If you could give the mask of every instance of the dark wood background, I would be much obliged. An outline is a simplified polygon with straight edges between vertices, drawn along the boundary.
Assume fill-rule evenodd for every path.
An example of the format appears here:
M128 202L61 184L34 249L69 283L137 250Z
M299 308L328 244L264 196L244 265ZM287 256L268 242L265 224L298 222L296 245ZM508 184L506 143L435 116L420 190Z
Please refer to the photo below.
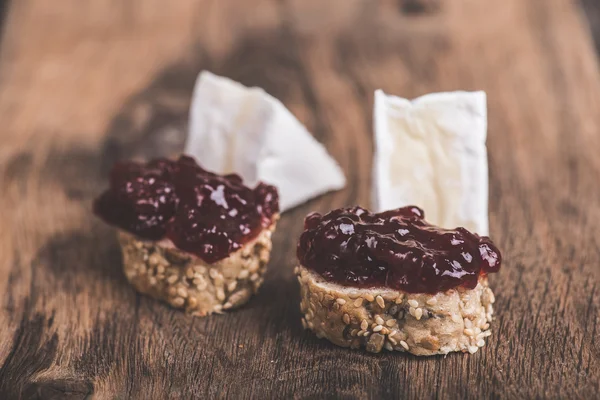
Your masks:
M368 0L138 1L18 0L6 7L0 53L0 360L0 398L321 398L598 398L600 380L600 75L591 32L600 31L600 8L596 0L476 0L428 1ZM485 89L489 95L490 234L504 252L505 267L490 281L498 297L492 337L479 353L423 358L387 353L374 355L338 348L301 330L298 288L292 274L295 244L306 212L354 204L368 205L372 146L371 135L373 90L378 88L407 97L452 89ZM346 189L322 197L284 214L274 238L274 251L263 289L246 307L234 313L195 319L137 294L126 284L114 231L90 215L90 202L106 185L106 170L116 158L165 154L181 151L193 81L202 68L251 85L259 85L284 102L328 148L344 168L350 181Z

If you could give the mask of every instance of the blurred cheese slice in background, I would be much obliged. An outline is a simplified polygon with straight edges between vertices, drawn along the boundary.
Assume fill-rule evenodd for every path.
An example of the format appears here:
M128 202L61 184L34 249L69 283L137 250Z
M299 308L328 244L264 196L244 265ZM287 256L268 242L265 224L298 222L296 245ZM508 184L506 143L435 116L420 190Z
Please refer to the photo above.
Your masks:
M282 212L326 192L343 188L346 182L345 176L337 163L328 153L323 145L319 143L282 103L259 87L248 88L232 80L203 71L196 80L190 112L190 126L184 152L192 156L206 169L221 174L236 173L243 177L245 185L254 186L259 180L278 187L280 198L280 207Z
M465 227L482 235L488 235L488 174L486 142L487 125L486 96L484 92L454 92L430 94L411 100L389 95L378 89L375 93L374 115L375 149L373 172L373 207L377 212L413 204L424 209L426 218L429 222L447 228Z

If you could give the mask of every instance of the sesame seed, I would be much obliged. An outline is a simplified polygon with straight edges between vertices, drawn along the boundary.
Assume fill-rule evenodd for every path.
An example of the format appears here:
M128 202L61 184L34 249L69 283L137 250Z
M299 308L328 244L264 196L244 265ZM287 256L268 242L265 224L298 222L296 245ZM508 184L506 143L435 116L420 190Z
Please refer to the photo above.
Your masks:
M361 330L357 332L356 336L363 336L365 332L365 330Z
M350 324L350 318L348 314L344 314L343 317L343 321L346 325Z
M433 305L437 304L437 298L433 297L429 299L425 302L429 305Z
M475 327L474 332L475 335L477 335L481 333L481 329L479 327Z
M386 307L385 306L385 303L383 298L379 295L376 297L376 301L378 305L382 308Z
M471 320L467 318L465 318L464 321L464 326L467 328L472 328L473 325Z
M408 346L407 342L406 342L403 340L402 339L399 343L405 350L409 350L409 346Z
M238 275L238 277L241 279L247 279L249 275L249 271L245 269L242 269Z
M218 304L214 306L213 309L215 312L220 313L222 311L223 307L221 304Z
M361 298L359 298L354 301L354 306L358 308L359 307L361 307L363 303L363 299Z
M214 279L219 275L219 274L217 270L213 268L214 269L210 269L209 274L210 277Z
M174 287L169 287L168 291L168 295L171 297L175 297L177 294L177 289Z
M373 327L373 332L378 332L382 330L383 328L383 326L381 325L377 325L374 329Z
M294 274L298 274L300 270L301 269L297 266L295 267L294 268Z
M353 336L357 336L358 331L357 329L353 329L350 331L350 335Z
M157 279L154 277L150 277L149 279L149 283L151 286L155 286L157 283Z
M327 294L324 296L324 300L328 302L332 302L334 299L334 297L329 294Z
M191 308L195 308L197 305L197 299L194 297L189 297L188 300L188 306Z
M393 351L393 347L392 346L389 342L385 342L384 344L384 348L389 351Z
M466 328L468 329L464 329L463 333L468 336L474 336L474 331L472 329Z
M305 317L307 321L309 321L313 319L313 315L312 315L309 310L309 313L306 314Z
M314 324L312 322L308 321L307 324L310 329L313 329L314 328Z
M365 337L369 336L371 333L370 331L366 331L363 335Z
M415 315L415 309L414 307L410 307L409 310L410 315L414 317Z
M231 302L227 302L223 305L223 309L229 309L234 305Z
M393 338L394 337L388 336L388 339L391 344L395 346L396 345L399 343Z
M365 294L365 299L369 302L373 302L374 300L374 296L370 295L372 294L367 294L366 296Z
M225 298L225 294L223 288L218 288L216 292L216 296L219 301L223 301Z
M203 274L206 273L206 267L202 266L194 266L193 268L195 272L199 274Z
M485 345L485 341L483 339L479 339L477 343L478 348L479 347L483 347Z
M384 323L383 317L382 319L378 314L375 318L375 322L380 325L383 325Z
M215 286L222 286L224 284L224 280L222 275L218 275L213 281Z
M462 318L458 315L457 314L453 314L451 317L452 321L456 323L458 323L462 322Z
M397 320L395 319L390 319L385 322L385 324L389 327L390 327L394 326L397 322Z
M408 299L408 304L412 307L417 308L419 304L418 303L416 300L412 299L410 299L409 301Z
M184 299L180 297L176 297L172 302L173 305L178 307L183 306L183 305L185 301Z
M307 329L307 323L305 319L303 317L301 320L303 328L306 329Z
M421 308L417 308L416 310L415 308L415 313L414 315L417 320L420 320L422 317L423 313L423 309Z
M478 347L476 346L469 346L468 349L469 353L474 354L476 351L477 353Z
M489 290L489 299L490 303L494 303L495 301L495 296L491 290Z
M158 275L159 274L164 274L165 270L164 266L162 265L158 265L156 269Z
M335 301L340 305L342 305L346 304L346 300L342 299L344 298L339 298Z
M160 257L157 253L153 253L149 258L148 262L152 265L158 265L160 261Z
M167 278L167 282L170 284L171 284L175 283L178 279L178 276L176 275L171 275Z
M368 329L368 322L364 319L363 319L360 326L362 330L364 330Z
M250 280L253 281L253 282L258 280L259 276L259 274L258 273L254 273L250 276Z
M229 292L233 292L236 289L237 285L237 281L233 281L229 283L227 288Z
M177 293L180 297L185 298L188 296L187 290L184 288L181 287L177 289Z

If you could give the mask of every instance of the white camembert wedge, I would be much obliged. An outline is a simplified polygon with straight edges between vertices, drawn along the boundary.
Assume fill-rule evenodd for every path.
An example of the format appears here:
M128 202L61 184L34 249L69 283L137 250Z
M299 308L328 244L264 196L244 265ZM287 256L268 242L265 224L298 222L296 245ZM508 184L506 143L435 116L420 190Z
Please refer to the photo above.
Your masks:
M190 113L190 128L184 152L194 157L207 169L220 174L235 173L240 174L248 186L253 186L259 181L277 186L280 197L280 209L284 211L326 192L343 188L346 182L343 172L337 163L328 153L323 145L319 143L282 103L260 88L249 88L231 80L203 70L196 81Z
M430 94L411 100L389 95L378 89L375 93L374 115L375 149L373 172L373 207L376 212L414 204L426 210L426 219L433 224L448 228L464 227L481 235L488 235L488 172L486 143L487 123L486 98L485 92L454 92Z

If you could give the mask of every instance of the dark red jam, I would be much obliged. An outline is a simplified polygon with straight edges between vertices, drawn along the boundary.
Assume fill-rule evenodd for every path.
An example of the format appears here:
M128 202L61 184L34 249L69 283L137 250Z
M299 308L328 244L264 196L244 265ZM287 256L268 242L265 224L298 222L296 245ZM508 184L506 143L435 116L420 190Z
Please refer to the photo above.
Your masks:
M327 280L347 286L364 287L386 287L413 293L436 293L460 286L474 289L481 275L498 272L501 264L501 254L488 237L481 237L463 228L444 229L431 225L424 220L424 212L418 207L410 206L375 214L359 207L337 209L323 216L317 213L309 214L305 220L305 230L301 236L297 250L298 259L302 265L317 272Z
M94 201L94 213L107 222L145 239L156 240L168 238L180 249L194 254L210 264L223 259L259 234L265 228L272 224L274 215L279 212L278 195L275 187L260 183L252 190L244 185L240 176L233 174L222 176L204 170L191 157L181 156L177 161L158 159L145 164L133 162L116 163L110 174L110 188Z

